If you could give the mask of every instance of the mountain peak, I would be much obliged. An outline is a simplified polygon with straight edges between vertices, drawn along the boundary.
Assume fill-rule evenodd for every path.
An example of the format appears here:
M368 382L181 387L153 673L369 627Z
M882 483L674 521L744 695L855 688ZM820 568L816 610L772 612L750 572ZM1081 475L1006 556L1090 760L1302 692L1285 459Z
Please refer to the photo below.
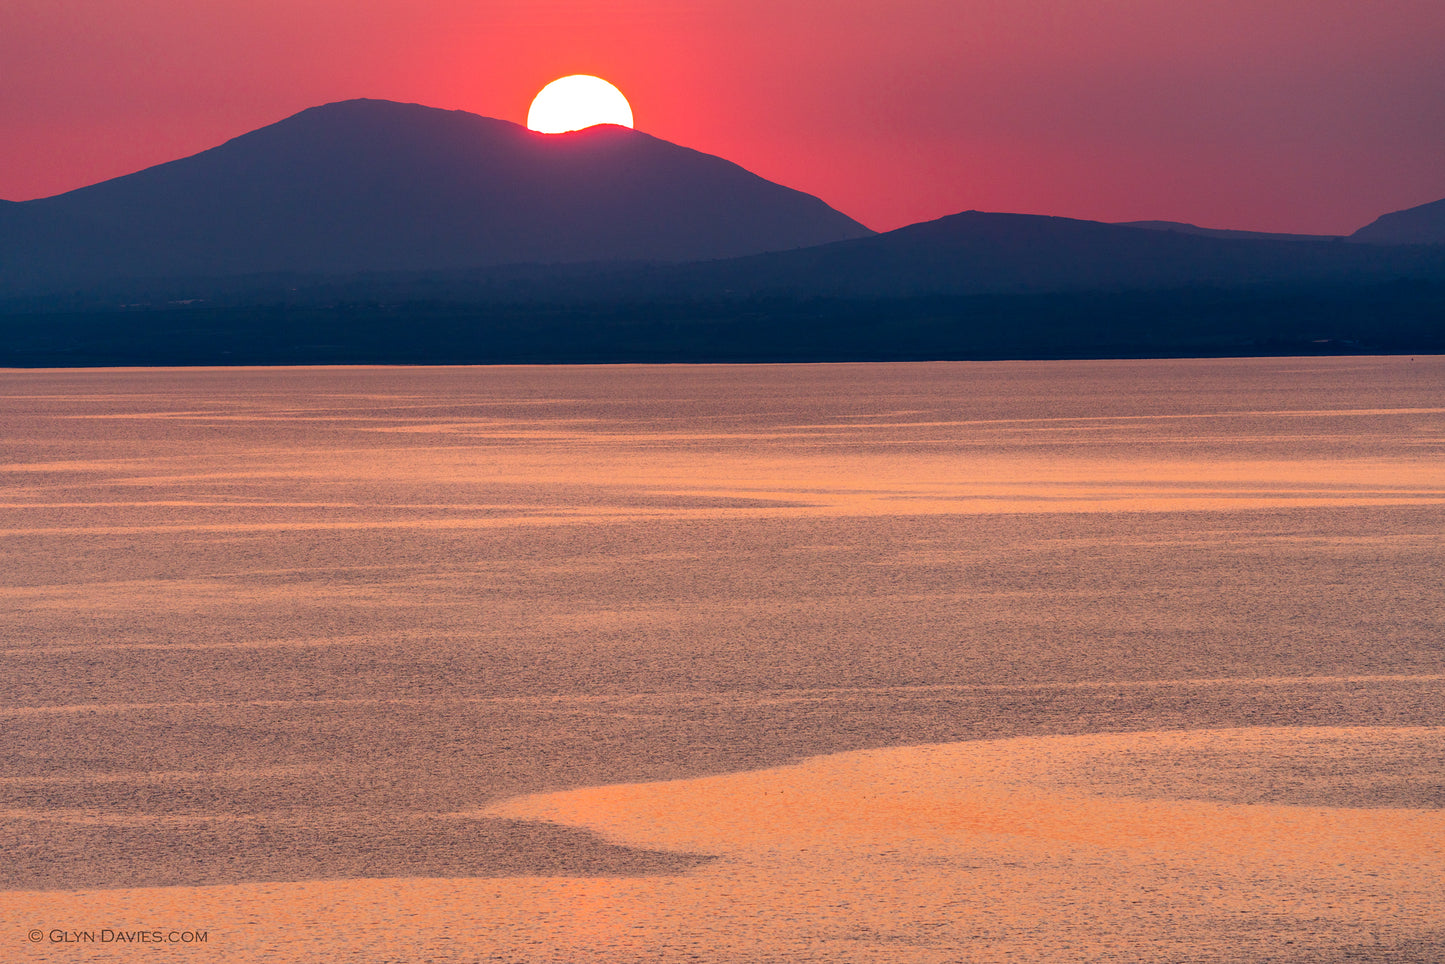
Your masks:
M446 268L536 262L703 260L794 248L872 234L866 228L811 196L759 178L730 162L612 124L559 135L538 134L519 124L469 113L375 99L356 99L315 106L196 155L51 198L11 205L0 225L0 285L31 289L122 277L220 276L269 272L327 273Z

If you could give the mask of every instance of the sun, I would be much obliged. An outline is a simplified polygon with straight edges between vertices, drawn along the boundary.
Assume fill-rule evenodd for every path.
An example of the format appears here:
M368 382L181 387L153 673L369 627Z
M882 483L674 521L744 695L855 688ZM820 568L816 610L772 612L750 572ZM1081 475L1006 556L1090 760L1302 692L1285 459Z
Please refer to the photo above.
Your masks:
M598 124L614 124L632 128L634 124L633 112L625 96L612 84L596 76L578 74L560 78L546 85L535 97L528 112L527 125L533 131L550 134L578 130Z

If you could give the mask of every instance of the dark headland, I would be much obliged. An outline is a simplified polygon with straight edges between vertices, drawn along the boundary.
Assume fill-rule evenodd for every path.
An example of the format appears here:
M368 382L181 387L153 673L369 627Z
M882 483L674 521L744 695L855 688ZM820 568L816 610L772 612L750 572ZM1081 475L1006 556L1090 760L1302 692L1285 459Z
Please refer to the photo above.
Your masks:
M0 366L678 361L793 361L1445 352L1445 200L1385 216L1347 238L1260 234L1154 221L1119 225L1061 218L967 212L877 235L814 197L764 180L729 162L617 126L547 137L505 121L387 101L356 100L314 108L200 154L48 199L0 205Z

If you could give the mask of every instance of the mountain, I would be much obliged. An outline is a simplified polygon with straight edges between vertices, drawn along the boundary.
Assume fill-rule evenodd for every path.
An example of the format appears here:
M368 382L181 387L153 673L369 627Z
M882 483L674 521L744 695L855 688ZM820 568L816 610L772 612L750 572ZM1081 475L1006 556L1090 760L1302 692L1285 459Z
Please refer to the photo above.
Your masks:
M497 265L477 268L351 273L293 272L225 278L189 277L96 284L71 294L0 298L0 314L174 307L195 304L218 308L261 306L320 307L345 304L568 305L656 306L703 300L732 304L758 298L855 300L1165 291L1176 289L1333 289L1405 282L1445 283L1445 246L1352 244L1341 238L1280 240L1198 234L1055 217L970 211L872 236L749 256L679 264L616 262Z
M630 129L607 125L563 135L540 135L512 123L461 112L376 100L353 100L313 108L202 153L47 199L0 205L0 291L38 290L125 278L219 277L272 272L335 274L368 271L429 270L502 264L604 261L693 261L801 247L869 235L871 231L813 197L767 181L723 159L681 147Z
M1233 240L1057 218L968 212L871 237L723 261L674 265L585 264L349 275L175 281L151 287L0 303L0 366L303 364L424 364L814 361L1445 352L1445 245L1395 246L1306 241Z
M1351 241L1379 244L1445 244L1445 199L1384 215L1349 236Z
M1236 287L1253 285L1369 283L1408 279L1445 279L1445 249L1351 245L1341 239L1288 241L1207 236L1054 217L969 211L865 238L714 263L655 269L647 285L660 291L721 292L857 298L1089 291L1153 290L1192 286Z
M351 101L313 109L193 157L46 200L0 204L0 366L697 361L805 361L1445 351L1445 244L1347 243L1356 239L1261 235L1163 223L1124 225L1051 217L970 211L876 235L815 199L754 177L733 164L618 127L544 137L503 121L380 101Z
M1158 220L1147 220L1143 221L1116 222L1123 226L1225 239L1244 240L1319 241L1332 240L1337 236L1260 232L1230 229L1218 229L1201 227L1189 223Z

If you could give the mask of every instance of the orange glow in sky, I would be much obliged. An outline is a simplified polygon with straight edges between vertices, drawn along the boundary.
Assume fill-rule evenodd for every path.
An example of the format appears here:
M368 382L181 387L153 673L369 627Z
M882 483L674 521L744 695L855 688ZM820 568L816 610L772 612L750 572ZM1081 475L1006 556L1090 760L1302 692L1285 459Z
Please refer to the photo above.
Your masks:
M552 2L444 0L298 0L286 3L245 0L115 0L92 5L68 1L0 4L0 62L6 65L5 97L0 97L0 199L21 200L62 192L188 155L318 104L367 96L463 110L523 123L532 97L550 80L579 72L605 77L627 92L648 134L729 159L764 177L812 193L876 230L973 209L1107 220L1166 219L1253 230L1347 234L1381 214L1445 197L1445 57L1445 23L1439 0L1395 0L1385 5L1346 0L1178 0L1174 2L1071 0L844 0L822 7L811 0L556 0Z

